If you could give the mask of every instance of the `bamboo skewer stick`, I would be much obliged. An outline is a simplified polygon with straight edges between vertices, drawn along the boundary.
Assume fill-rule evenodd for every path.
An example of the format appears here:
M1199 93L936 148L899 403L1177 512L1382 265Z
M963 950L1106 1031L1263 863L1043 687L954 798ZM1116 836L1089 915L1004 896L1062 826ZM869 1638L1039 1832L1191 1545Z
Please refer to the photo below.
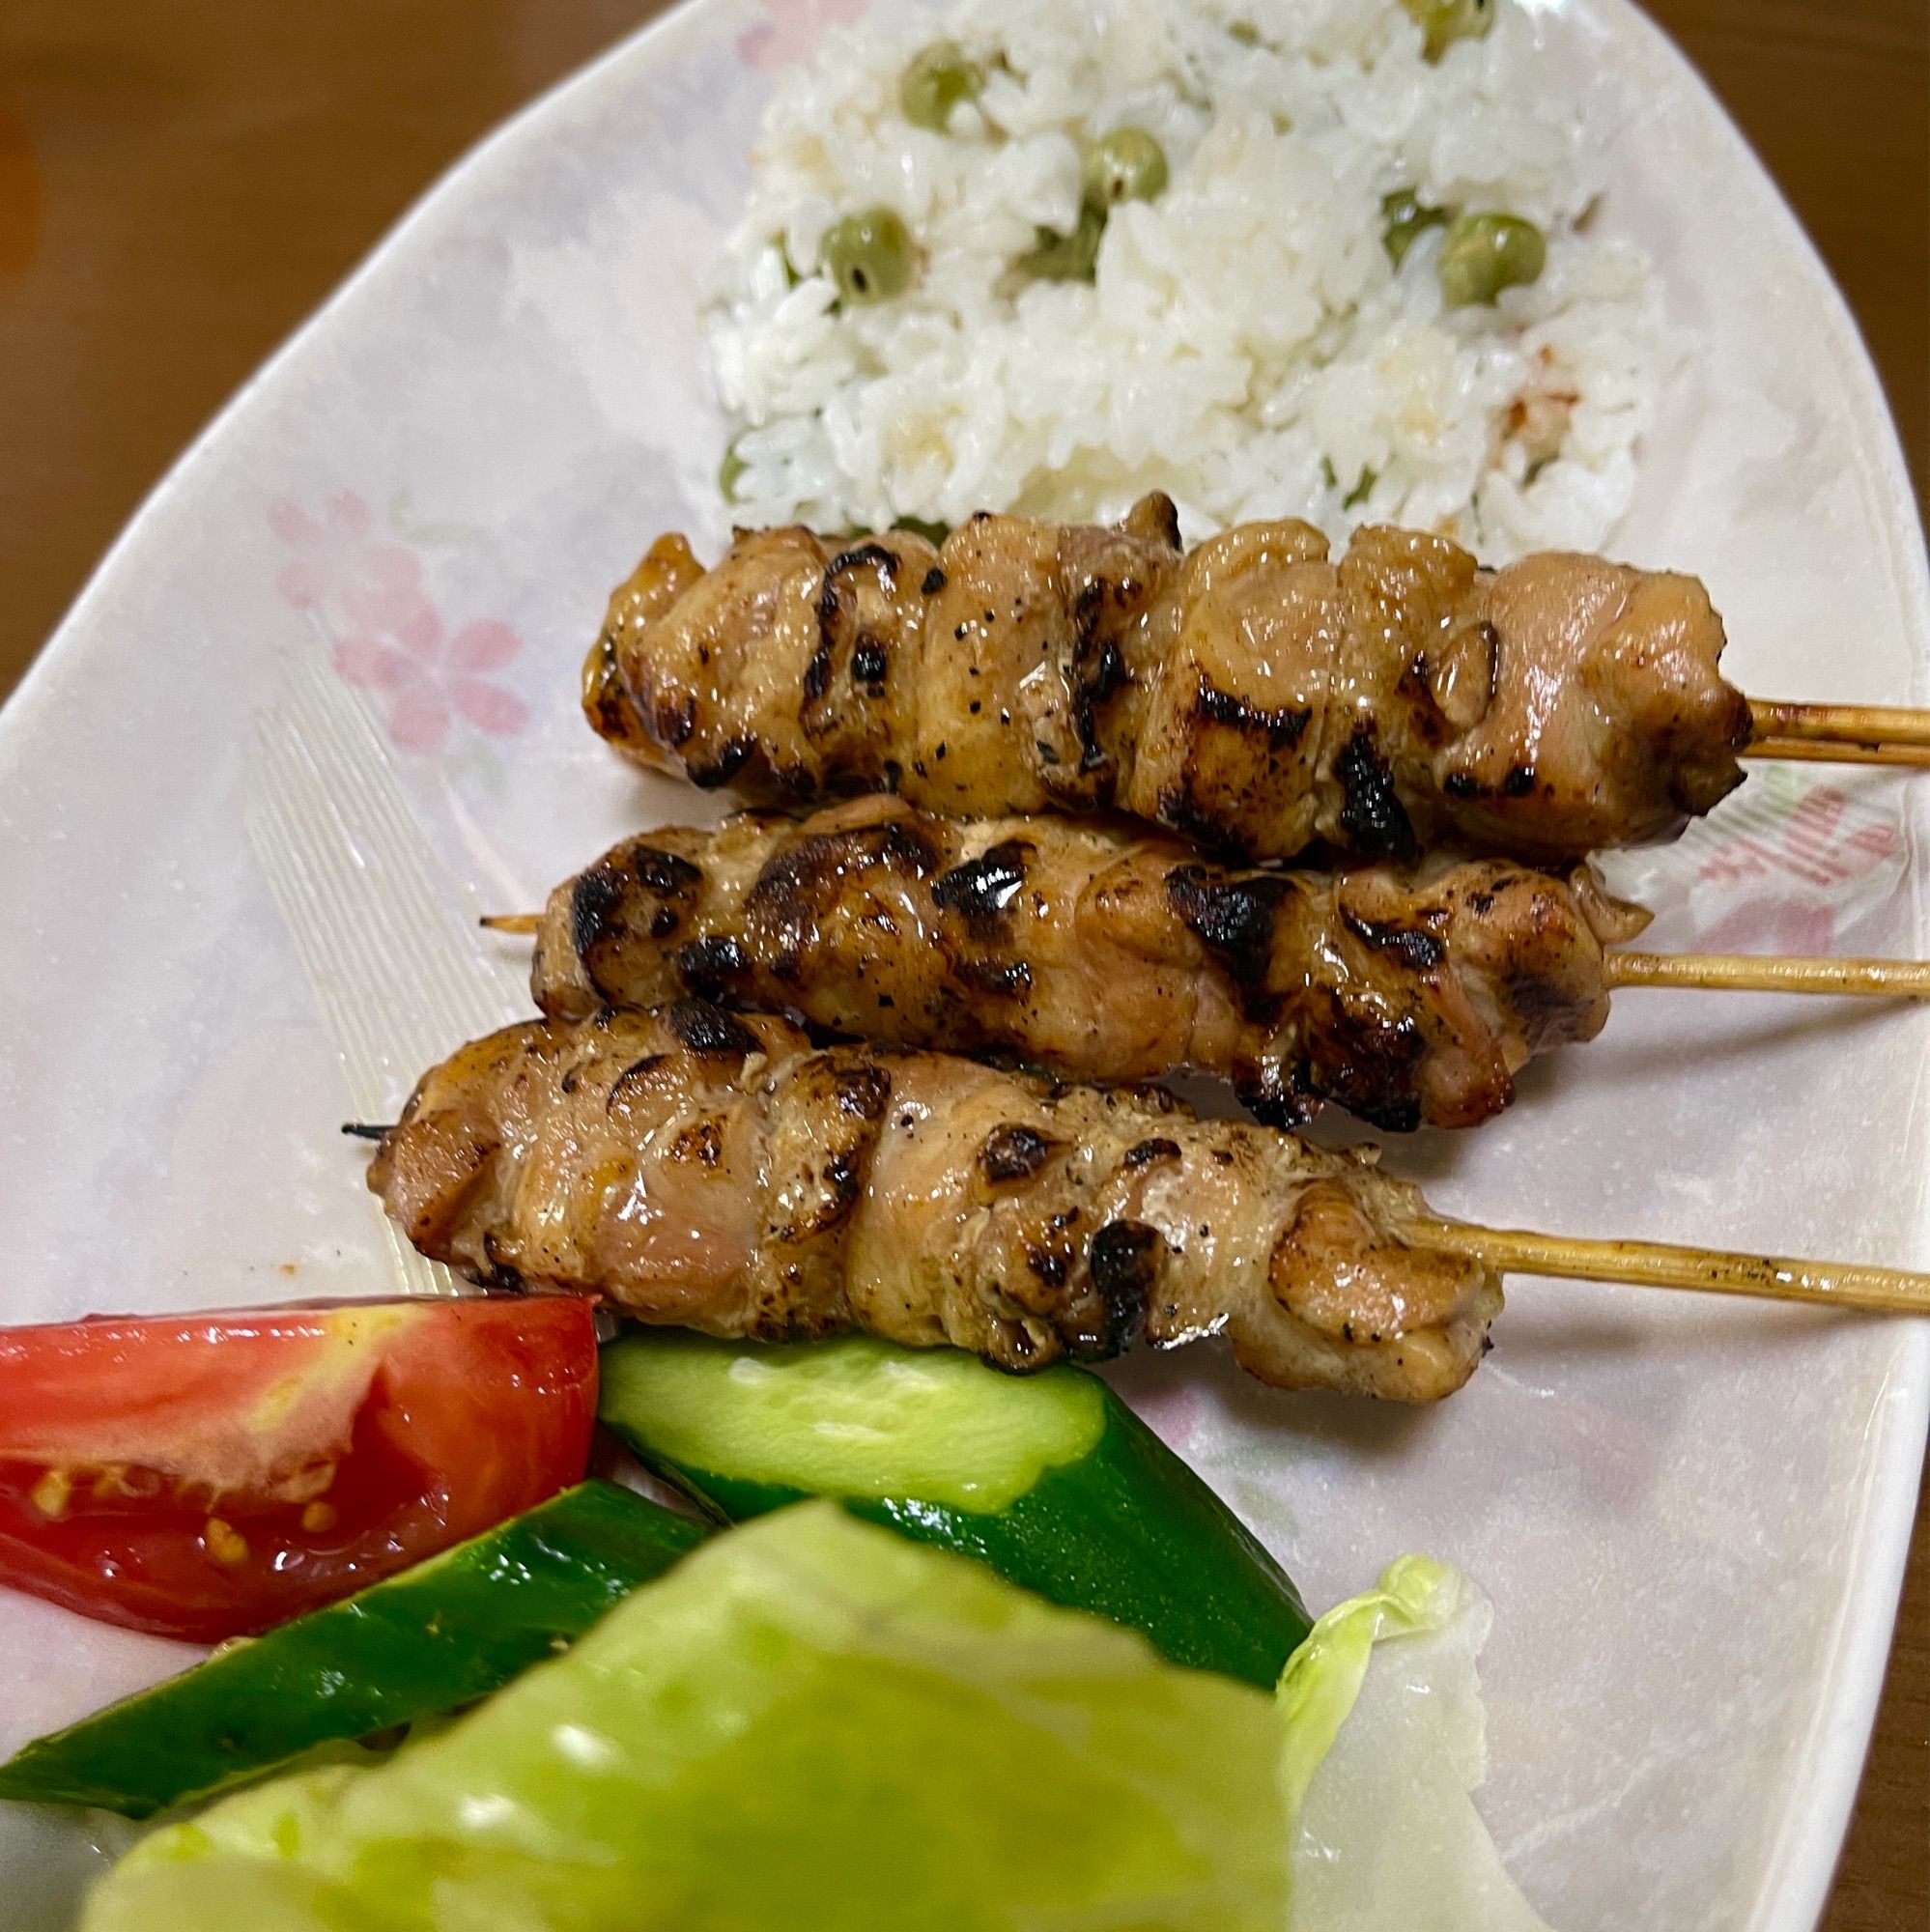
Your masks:
M1827 1264L1644 1241L1567 1237L1518 1230L1490 1228L1422 1216L1405 1225L1403 1235L1419 1247L1473 1259L1502 1273L1531 1274L1715 1293L1898 1314L1930 1315L1930 1274L1859 1264Z
M1930 962L1849 957L1725 954L1663 954L1617 950L1604 954L1604 978L1610 988L1632 987L1701 988L1859 997L1930 998Z
M1757 738L1923 746L1930 745L1930 709L1884 706L1864 706L1750 700L1750 708Z
M534 936L540 928L541 914L526 913L521 914L492 915L481 918L479 923L485 929L514 935Z
M1754 738L1738 753L1743 758L1930 768L1930 746L1911 742L1833 741L1771 735Z

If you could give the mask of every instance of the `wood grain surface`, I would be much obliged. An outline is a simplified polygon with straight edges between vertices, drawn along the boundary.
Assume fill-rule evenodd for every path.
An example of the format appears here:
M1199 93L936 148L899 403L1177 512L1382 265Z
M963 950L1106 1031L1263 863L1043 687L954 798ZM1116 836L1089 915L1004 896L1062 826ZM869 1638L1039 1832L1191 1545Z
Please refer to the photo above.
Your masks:
M0 7L0 692L11 688L122 524L185 442L444 166L504 115L658 10L651 0L6 0ZM1848 296L1886 381L1922 505L1930 479L1930 9L1923 0L1649 0L1653 12L1706 74L1783 187ZM1826 1923L1829 1932L1921 1932L1930 1921L1930 1515L1923 1506L1872 1754Z

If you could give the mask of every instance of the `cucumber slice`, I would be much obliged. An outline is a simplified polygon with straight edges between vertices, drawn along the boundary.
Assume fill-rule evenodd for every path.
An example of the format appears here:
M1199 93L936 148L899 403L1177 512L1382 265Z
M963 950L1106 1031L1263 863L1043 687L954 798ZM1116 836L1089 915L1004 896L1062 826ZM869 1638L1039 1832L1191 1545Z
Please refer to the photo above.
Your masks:
M0 1769L0 1799L98 1806L139 1818L258 1775L325 1743L355 1738L441 1713L487 1693L569 1643L637 1586L660 1575L708 1533L706 1527L613 1485L589 1481L515 1519L337 1603L220 1649L189 1670L25 1747Z
M622 1432L624 1415L646 1414L652 1452L678 1465L729 1473L732 1481L804 1493L878 1498L912 1496L982 1515L1003 1510L1035 1487L1048 1468L1081 1460L1098 1443L1106 1425L1106 1386L1091 1375L1044 1375L1023 1379L989 1370L976 1355L950 1350L913 1350L857 1335L807 1347L739 1346L683 1332L663 1332L605 1349L601 1367L623 1378L623 1394L604 1419Z
M1067 1366L1011 1378L963 1351L908 1350L861 1336L785 1347L725 1342L681 1332L656 1331L623 1337L602 1351L600 1417L650 1467L723 1521L752 1518L810 1494L836 1495L851 1513L978 1559L1037 1596L1141 1630L1169 1660L1271 1688L1311 1624L1291 1580L1219 1499L1098 1378Z

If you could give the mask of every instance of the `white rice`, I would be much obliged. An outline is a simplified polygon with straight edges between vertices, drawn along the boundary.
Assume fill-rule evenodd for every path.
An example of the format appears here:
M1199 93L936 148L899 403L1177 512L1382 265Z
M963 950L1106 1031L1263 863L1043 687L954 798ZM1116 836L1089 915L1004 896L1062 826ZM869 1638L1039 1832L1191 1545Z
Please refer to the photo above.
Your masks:
M1439 529L1496 560L1541 546L1599 547L1632 500L1635 455L1663 370L1658 282L1644 255L1587 220L1604 180L1602 150L1529 12L1501 0L1491 31L1430 63L1401 0L962 0L890 31L867 25L829 34L814 67L786 76L767 111L746 213L730 237L708 329L717 380L736 436L735 520L873 527L906 517L951 525L982 506L1056 516L1110 516L1151 486L1175 497L1189 535L1249 518L1302 515L1337 535L1366 520ZM1397 271L1382 242L1382 196L1406 187L1430 207L1513 213L1539 223L1549 242L1544 273L1487 307L1445 308L1435 271L1441 231L1423 233ZM1045 230L1075 225L1083 145L1125 123L1152 131L1171 160L1165 192L1113 211L1091 285L1034 280L1013 268ZM824 231L842 214L877 203L898 211L922 250L916 282L894 299L841 307L816 265ZM906 122L897 86L909 55L943 35L987 67L982 92L936 134Z

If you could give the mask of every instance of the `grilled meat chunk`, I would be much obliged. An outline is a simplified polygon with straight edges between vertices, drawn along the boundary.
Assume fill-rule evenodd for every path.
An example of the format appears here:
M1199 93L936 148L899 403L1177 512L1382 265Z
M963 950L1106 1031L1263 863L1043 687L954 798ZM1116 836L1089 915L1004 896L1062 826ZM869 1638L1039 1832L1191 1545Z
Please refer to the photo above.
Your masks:
M726 1336L799 1340L855 1326L904 1344L960 1346L1014 1372L1226 1332L1241 1364L1268 1383L1428 1402L1454 1391L1473 1371L1502 1299L1497 1280L1478 1264L1409 1245L1402 1230L1425 1208L1417 1191L1376 1171L1372 1151L1326 1152L1266 1127L1197 1120L1164 1090L1059 1088L956 1058L859 1045L818 1050L790 1023L686 1001L650 1012L607 1009L586 1022L528 1021L468 1046L426 1075L371 1165L369 1182L418 1249L484 1282L604 1296L634 1317Z
M1244 869L1213 862L1176 838L1120 820L1041 816L968 821L941 818L892 797L866 796L803 820L741 813L714 832L669 827L628 840L553 894L539 931L532 977L535 1001L549 1015L582 1019L602 1004L655 1006L685 994L800 1017L822 1028L905 1046L1008 1056L1069 1079L1144 1082L1187 1066L1226 1076L1263 1119L1289 1125L1330 1099L1388 1131L1476 1124L1512 1099L1513 1076L1532 1055L1596 1035L1608 1013L1601 942L1638 931L1646 916L1607 898L1584 867L1567 881L1501 860L1432 866L1412 874L1378 866L1336 876Z
M1724 631L1698 581L1570 554L1540 554L1492 573L1446 539L1386 527L1361 528L1339 559L1314 527L1294 521L1238 526L1181 554L1170 500L1151 496L1110 530L980 514L937 549L903 529L842 543L795 527L740 533L723 563L705 572L680 536L663 537L617 593L585 667L584 706L595 728L637 759L772 804L890 790L925 809L962 814L1120 809L1251 859L1288 859L1319 844L1354 859L1411 861L1425 846L1453 839L1537 862L1577 863L1595 849L1668 838L1736 786L1752 722L1746 701L1717 672Z

